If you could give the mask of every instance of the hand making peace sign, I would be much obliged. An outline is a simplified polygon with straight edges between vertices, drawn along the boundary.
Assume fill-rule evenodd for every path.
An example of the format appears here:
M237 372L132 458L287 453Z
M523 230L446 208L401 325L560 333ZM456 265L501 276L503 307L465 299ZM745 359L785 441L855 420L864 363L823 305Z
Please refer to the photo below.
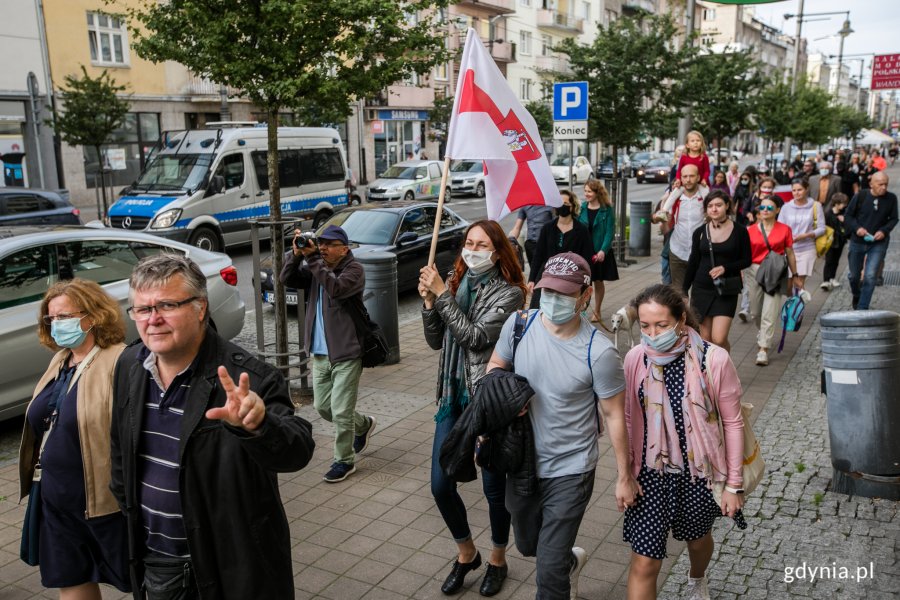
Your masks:
M265 416L265 404L258 394L249 389L249 377L246 372L241 373L237 387L224 366L218 366L218 375L221 383L226 393L226 400L224 406L210 409L206 412L206 418L214 420L221 420L235 427L239 427L251 432L256 430L261 424Z

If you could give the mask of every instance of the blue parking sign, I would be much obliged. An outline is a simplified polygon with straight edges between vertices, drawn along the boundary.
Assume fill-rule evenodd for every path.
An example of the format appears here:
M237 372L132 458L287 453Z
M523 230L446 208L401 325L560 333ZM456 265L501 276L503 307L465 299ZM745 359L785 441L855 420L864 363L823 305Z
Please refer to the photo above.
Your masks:
M584 121L588 119L588 81L575 82L555 83L553 87L553 121Z

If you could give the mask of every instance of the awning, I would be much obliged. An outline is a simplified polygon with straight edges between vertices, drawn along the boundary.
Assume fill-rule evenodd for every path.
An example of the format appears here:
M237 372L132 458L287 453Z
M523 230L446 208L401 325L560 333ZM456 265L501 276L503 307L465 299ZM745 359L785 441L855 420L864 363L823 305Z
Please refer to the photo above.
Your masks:
M856 144L861 145L880 145L895 142L894 138L875 129L864 129L855 141Z

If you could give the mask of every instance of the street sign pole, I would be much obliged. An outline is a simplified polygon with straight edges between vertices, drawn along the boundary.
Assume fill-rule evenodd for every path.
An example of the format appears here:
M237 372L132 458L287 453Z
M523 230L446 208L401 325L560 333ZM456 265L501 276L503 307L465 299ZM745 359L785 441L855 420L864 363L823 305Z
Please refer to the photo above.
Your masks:
M569 140L569 172L568 181L569 187L574 187L573 178L574 152L574 140Z
M574 141L587 139L588 97L588 82L582 82L554 83L553 102L554 140L569 140L569 158L567 186L572 187L574 179Z

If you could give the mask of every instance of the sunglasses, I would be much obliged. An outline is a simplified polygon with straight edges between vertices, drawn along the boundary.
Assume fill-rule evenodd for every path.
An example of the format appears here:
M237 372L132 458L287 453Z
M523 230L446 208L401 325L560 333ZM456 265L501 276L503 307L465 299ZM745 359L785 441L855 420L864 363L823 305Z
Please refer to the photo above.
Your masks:
M762 205L764 206L759 206L758 211L763 211L770 212L775 210L775 206Z

